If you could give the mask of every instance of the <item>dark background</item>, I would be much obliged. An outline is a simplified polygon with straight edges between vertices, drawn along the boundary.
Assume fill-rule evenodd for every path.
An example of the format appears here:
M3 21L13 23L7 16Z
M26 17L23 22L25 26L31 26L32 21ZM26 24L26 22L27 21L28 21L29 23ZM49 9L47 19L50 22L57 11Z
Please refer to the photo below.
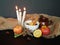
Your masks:
M60 0L0 0L0 16L9 17L16 17L15 9L15 5L17 5L21 8L26 7L27 9L27 13L43 13L51 15L58 16L60 17Z

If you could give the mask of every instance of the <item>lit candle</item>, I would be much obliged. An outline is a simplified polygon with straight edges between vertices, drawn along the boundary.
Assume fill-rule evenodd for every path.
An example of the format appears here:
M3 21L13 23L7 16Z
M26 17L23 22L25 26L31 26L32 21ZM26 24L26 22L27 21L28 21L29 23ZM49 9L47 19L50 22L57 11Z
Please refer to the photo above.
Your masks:
M26 13L26 8L24 6L23 11L24 9L23 13L22 24L23 25Z
M19 25L20 23L19 19L20 21L19 16L18 6L14 7L16 8L16 11L18 23Z
M19 13L20 23L21 25L21 22L22 18L21 20L22 14L21 9L19 9Z

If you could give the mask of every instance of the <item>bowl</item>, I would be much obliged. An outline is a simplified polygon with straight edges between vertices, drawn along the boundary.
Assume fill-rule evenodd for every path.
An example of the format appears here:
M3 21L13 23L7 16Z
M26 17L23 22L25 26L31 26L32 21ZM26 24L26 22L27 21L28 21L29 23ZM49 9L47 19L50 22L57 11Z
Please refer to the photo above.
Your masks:
M24 22L25 29L26 27L28 29L32 32L38 28L39 26L39 22L37 20L36 25L29 25L30 22L31 24L32 20L28 20Z

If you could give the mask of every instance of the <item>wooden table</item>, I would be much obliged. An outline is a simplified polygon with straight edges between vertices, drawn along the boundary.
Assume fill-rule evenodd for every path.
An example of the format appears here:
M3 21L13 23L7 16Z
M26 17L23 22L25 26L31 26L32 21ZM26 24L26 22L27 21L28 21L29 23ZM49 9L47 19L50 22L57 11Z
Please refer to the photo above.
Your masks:
M37 38L32 37L27 35L28 36L22 37L24 36L17 37L19 38L14 38L14 34L12 30L3 30L5 31L0 31L0 45L53 45L51 44L56 45L60 44L60 36L57 37L53 39L47 39L42 37L37 39Z

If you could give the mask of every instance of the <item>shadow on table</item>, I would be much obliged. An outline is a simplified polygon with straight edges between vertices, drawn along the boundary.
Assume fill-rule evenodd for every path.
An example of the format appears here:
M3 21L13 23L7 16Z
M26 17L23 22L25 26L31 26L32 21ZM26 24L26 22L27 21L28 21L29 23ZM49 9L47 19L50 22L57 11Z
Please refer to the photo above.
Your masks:
M15 38L14 39L14 34L12 30L3 30L5 31L0 31L0 44L3 45L56 45L60 44L60 36L56 37L52 39L47 39L43 37L39 38L35 38L27 35L27 36L24 37L22 36Z

